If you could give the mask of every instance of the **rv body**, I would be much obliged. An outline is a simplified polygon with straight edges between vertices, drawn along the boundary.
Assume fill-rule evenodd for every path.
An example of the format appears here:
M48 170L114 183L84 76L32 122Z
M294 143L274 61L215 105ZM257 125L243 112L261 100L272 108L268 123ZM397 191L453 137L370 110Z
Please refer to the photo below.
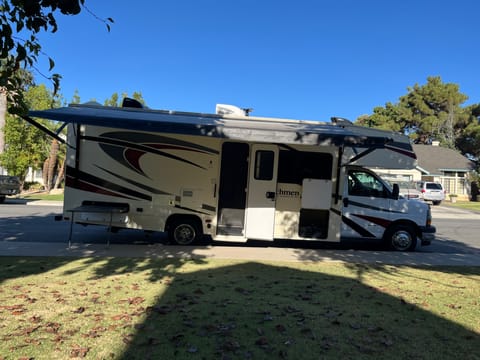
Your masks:
M385 134L347 124L343 126L302 121L222 115L210 115L137 109L129 111L123 109L78 105L72 109L64 108L31 115L68 122L68 142L64 207L64 219L77 223L154 231L166 231L174 242L185 245L193 243L205 234L216 240L241 242L250 239L267 240L282 239L337 242L347 239L386 241L394 250L413 250L417 244L428 245L434 238L435 229L431 224L430 207L423 202L407 200L398 196L398 189L392 188L372 171L354 164L361 158L378 162L372 154L377 147L382 151L387 151L380 141ZM402 166L403 157L413 156L407 141L404 148L394 149L403 156L389 159L390 163ZM357 143L365 150L358 152Z

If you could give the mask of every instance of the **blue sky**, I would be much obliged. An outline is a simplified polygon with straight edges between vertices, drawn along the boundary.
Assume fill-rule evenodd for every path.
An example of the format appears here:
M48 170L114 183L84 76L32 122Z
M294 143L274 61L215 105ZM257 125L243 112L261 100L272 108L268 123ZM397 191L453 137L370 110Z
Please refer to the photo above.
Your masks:
M110 0L94 1L86 0L87 7L100 18L112 17L115 22L108 33L104 24L86 11L75 17L58 16L59 30L54 34L41 34L43 51L55 59L56 65L54 71L62 74L61 92L69 102L77 89L83 102L95 99L102 103L114 93L141 92L149 108L214 113L216 102L254 108L253 115L328 121L331 116L342 116L354 120L362 114L371 114L374 107L397 101L414 84L424 84L428 76L440 76L444 82L456 83L469 98L466 104L480 103L480 57L478 17L480 4L477 0L396 0L299 0L295 1L273 0L155 0ZM40 64L42 71L46 72L49 66Z

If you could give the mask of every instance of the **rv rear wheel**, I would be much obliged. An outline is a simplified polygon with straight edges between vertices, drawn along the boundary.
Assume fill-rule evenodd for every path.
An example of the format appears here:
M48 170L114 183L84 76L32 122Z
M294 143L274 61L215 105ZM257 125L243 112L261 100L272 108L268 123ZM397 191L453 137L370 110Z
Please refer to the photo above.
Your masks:
M416 248L417 238L416 233L412 227L408 225L397 225L386 231L385 238L386 242L392 250L399 251L412 251Z
M189 219L183 220L179 219L174 221L171 225L169 230L169 234L170 240L174 242L179 245L190 245L194 243L200 239L201 233L198 226L195 221Z

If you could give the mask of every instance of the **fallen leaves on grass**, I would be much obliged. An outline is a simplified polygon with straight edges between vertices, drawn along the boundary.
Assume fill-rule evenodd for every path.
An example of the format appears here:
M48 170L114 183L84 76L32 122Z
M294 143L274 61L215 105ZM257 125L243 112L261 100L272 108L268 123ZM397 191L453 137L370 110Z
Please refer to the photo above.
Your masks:
M0 310L5 310L10 311L11 315L21 315L27 311L25 305L21 304L17 304L15 305L6 305L0 306Z
M69 354L71 358L78 358L78 357L82 358L86 357L90 349L87 347L83 347L76 344L74 344L70 350L70 352Z

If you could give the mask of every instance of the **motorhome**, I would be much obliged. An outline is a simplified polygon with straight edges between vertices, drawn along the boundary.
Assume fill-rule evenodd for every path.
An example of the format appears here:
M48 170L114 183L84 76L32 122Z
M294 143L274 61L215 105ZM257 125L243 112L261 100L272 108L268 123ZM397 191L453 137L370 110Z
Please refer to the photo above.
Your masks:
M188 246L207 234L214 240L235 241L284 239L335 242L354 239L382 241L396 251L410 251L421 245L430 244L435 235L435 227L431 225L430 207L425 203L401 198L396 185L392 187L367 167L374 166L397 168L413 167L416 159L408 138L401 134L357 126L342 118L332 118L332 122L253 117L241 109L227 105L218 105L214 114L145 109L127 100L124 107L108 107L93 103L41 111L31 111L26 120L35 124L34 118L46 118L68 125L66 175L63 218L76 223L102 225L115 229L126 228L167 232L174 243Z

